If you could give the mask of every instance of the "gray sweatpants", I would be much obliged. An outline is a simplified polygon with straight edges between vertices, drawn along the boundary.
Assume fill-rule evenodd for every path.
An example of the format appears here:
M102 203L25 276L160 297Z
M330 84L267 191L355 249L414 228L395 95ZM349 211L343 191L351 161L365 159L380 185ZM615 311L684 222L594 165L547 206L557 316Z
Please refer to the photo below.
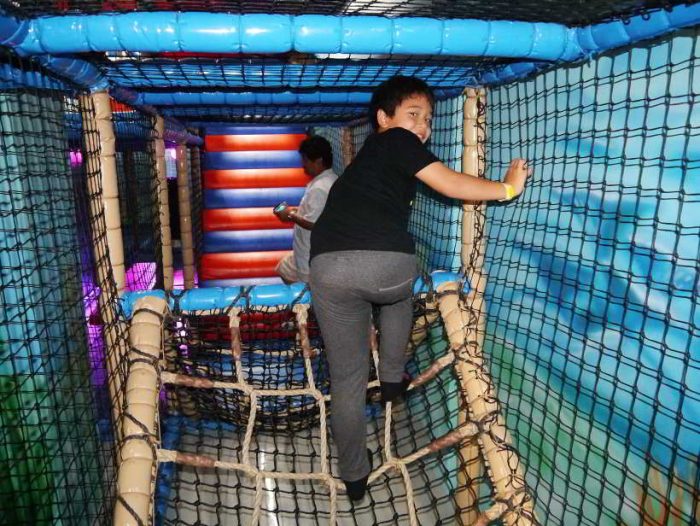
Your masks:
M331 385L331 429L338 450L340 475L343 480L354 481L363 478L370 471L366 451L366 430L365 407L370 362L369 331L373 304L379 307L380 354L379 379L385 382L401 382L406 362L405 353L412 325L412 291L417 272L415 256L405 253L377 251L340 251L318 255L310 263L310 285L314 310L322 333L330 369Z

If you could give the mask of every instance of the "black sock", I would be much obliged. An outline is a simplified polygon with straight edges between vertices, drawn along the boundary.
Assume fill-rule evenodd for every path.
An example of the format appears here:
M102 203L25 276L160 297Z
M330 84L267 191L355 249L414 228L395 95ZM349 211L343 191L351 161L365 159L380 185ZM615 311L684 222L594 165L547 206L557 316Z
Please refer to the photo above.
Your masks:
M401 382L386 382L380 381L380 386L382 401L384 403L396 401L404 396L410 383L410 378L405 377Z
M373 466L371 451L367 448L367 456L370 467L370 472L364 477L355 481L343 481L346 487L346 491L351 501L356 502L361 500L364 498L366 491L368 478Z

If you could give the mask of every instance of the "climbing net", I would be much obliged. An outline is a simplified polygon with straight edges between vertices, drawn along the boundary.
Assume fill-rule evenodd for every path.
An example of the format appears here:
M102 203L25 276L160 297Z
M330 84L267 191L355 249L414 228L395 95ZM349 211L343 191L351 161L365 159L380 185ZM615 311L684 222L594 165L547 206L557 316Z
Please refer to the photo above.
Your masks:
M286 305L251 307L257 297L266 295L264 286L256 293L242 290L222 308L187 311L182 306L196 303L191 292L170 298L171 307L155 296L140 297L134 304L123 429L122 464L116 518L135 517L145 524L154 519L162 524L193 524L232 521L243 524L290 520L322 525L348 521L357 524L391 524L484 523L503 517L509 524L534 524L531 499L524 486L520 466L499 416L492 389L476 343L477 312L465 308L468 298L454 280L431 287L416 297L419 308L412 339L413 358L410 367L413 379L406 401L395 407L378 402L378 333L368 335L373 358L371 379L367 391L367 432L374 468L369 478L369 497L354 507L344 495L344 487L335 470L335 451L328 432L328 418L332 418L332 404L328 391L328 371L313 313L299 294ZM154 494L154 512L143 498ZM140 447L148 459L132 452ZM147 399L151 410L143 410Z

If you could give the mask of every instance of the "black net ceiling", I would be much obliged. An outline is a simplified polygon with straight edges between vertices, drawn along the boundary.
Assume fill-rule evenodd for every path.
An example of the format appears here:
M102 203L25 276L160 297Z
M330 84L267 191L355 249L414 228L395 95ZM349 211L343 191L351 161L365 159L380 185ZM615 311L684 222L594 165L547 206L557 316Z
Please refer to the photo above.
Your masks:
M365 93L364 101L340 102L334 99L314 104L275 102L209 102L177 99L173 104L149 103L162 115L176 118L186 125L210 121L222 122L271 123L340 124L365 117L369 93L377 84L396 74L413 75L423 78L438 92L438 98L443 99L459 93L465 88L484 85L484 77L501 78L500 71L519 61L507 58L479 57L382 55L326 55L298 53L233 55L229 54L177 53L94 52L74 56L93 65L112 87L124 88L136 94L151 93L281 93L296 95L312 92ZM656 10L669 9L684 2L670 0L658 1L545 0L533 1L422 0L344 1L274 0L270 1L200 0L0 0L0 11L23 18L103 13L107 12L186 11L245 14L254 13L301 15L307 14L403 17L459 18L551 22L575 27L638 15L646 16ZM533 71L558 66L555 62L534 63Z

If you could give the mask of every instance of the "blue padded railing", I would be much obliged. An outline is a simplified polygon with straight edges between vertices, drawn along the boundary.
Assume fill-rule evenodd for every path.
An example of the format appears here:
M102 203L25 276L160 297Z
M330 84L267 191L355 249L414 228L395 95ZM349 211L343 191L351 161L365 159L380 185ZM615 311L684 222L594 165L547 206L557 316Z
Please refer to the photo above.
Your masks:
M206 288L188 290L179 294L175 291L169 295L168 299L171 310L176 303L180 312L188 312L251 306L262 307L297 304L307 304L311 302L311 295L304 283L295 283L290 285L275 284L254 286L249 288L244 287ZM430 274L430 279L427 283L422 277L417 279L414 285L414 295L430 292L443 283L452 282L460 282L461 278L460 274L451 272L437 271ZM150 291L128 292L123 295L121 302L125 314L129 319L132 315L135 302L144 296L167 297L163 290L148 290ZM463 292L469 292L468 284L464 282Z

